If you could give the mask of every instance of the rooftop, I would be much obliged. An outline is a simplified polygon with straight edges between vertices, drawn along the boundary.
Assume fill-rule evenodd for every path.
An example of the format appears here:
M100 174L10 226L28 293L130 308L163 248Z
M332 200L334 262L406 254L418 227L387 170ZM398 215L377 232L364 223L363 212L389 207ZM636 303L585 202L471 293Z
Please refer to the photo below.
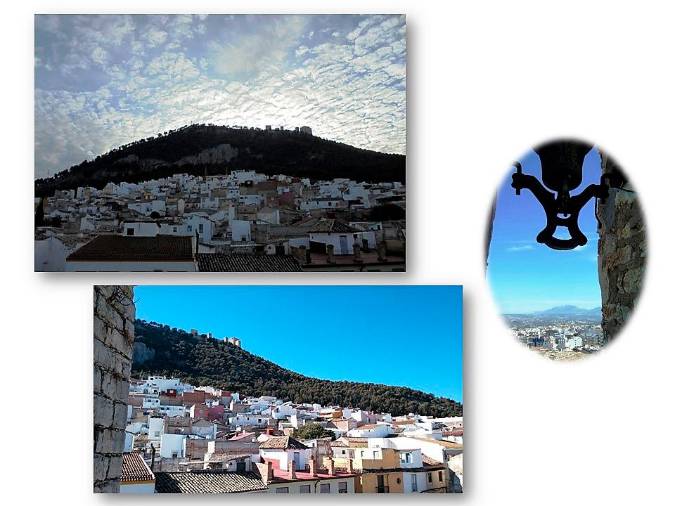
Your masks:
M296 439L289 436L271 436L270 438L260 444L260 449L308 449L308 447Z
M145 462L141 454L137 452L127 453L123 454L122 471L120 482L124 483L137 482L148 482L155 481L155 476Z
M213 253L197 254L198 268L200 272L299 272L302 270L300 265L294 257L290 256L264 255L229 255Z
M361 251L361 261L357 262L354 255L334 255L331 263L329 263L327 254L323 253L311 252L310 255L311 263L304 266L304 270L311 269L313 265L323 267L328 265L343 266L347 265L354 266L369 266L397 264L401 264L405 262L405 258L398 255L387 254L386 260L380 260L377 252L373 251L366 252Z
M329 479L334 479L345 478L355 476L356 473L349 473L342 470L337 470L337 468L331 476L326 469L317 469L314 475L306 471L296 471L296 477L291 479L290 472L275 468L274 471L274 477L271 481L271 483L298 481L315 480L320 479L324 480Z
M312 224L310 228L310 232L317 233L325 232L332 233L350 233L357 232L357 230L351 227L346 223L342 221L336 219L332 219L320 218L316 222Z
M235 493L261 491L268 489L260 477L251 472L243 472L239 473L216 471L193 470L185 472L160 472L156 473L155 493L186 493L190 494L199 493Z
M193 260L192 253L192 237L170 236L139 237L112 235L99 235L68 256L66 261L173 261L188 262Z

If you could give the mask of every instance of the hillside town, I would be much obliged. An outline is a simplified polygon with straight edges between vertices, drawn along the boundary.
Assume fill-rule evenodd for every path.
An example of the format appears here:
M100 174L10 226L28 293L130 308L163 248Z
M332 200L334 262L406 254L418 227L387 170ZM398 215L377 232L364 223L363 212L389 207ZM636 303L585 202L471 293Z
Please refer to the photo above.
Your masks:
M183 174L137 183L108 183L101 189L86 187L56 191L52 196L35 200L35 271L207 271L227 272L252 271L267 272L294 271L404 271L406 234L405 216L406 194L404 184L398 182L368 183L342 178L316 180L278 175L270 176L250 170L234 170L226 174L198 176Z
M509 317L507 319L518 341L532 349L538 351L551 358L572 358L599 351L604 344L602 336L602 330L600 322L569 318L564 321L557 319Z
M151 376L145 379L131 379L128 396L126 436L120 485L120 493L462 493L463 479L463 417L433 418L411 413L404 416L370 412L357 407L323 406L316 404L299 404L269 396L246 396L208 386L192 386L178 378Z

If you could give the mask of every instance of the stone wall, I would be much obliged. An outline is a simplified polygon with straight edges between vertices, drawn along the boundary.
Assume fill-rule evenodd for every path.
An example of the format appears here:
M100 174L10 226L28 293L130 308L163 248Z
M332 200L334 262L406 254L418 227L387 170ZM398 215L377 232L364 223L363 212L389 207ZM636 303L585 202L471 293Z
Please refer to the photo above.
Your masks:
M646 257L646 240L644 219L639 203L637 194L614 161L603 153L602 158L603 174L608 175L612 181L609 196L604 203L599 202L597 209L599 239L598 250L598 264L602 303L602 325L605 342L611 341L620 330L632 312L639 294L644 273Z
M119 492L119 480L121 475L122 459L124 446L130 373L133 353L135 308L133 300L133 286L94 286L94 293L94 442L94 492Z

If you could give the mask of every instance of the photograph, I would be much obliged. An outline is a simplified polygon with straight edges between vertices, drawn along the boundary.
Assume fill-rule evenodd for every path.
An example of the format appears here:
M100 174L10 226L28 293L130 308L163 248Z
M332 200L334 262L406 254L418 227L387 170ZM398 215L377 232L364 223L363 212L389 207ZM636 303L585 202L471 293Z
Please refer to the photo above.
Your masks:
M488 278L500 311L520 343L553 360L574 360L599 351L614 339L630 316L639 297L647 256L645 224L638 193L614 159L596 146L579 140L559 139L538 146L524 154L514 165L498 191L488 225Z
M405 272L406 266L406 16L401 14L251 15L200 14L96 15L35 14L34 23L34 271L177 272Z
M463 493L463 309L461 285L315 285L307 286L95 285L93 292L93 348L94 492L141 494L168 493L199 494L232 493L328 494L395 493Z

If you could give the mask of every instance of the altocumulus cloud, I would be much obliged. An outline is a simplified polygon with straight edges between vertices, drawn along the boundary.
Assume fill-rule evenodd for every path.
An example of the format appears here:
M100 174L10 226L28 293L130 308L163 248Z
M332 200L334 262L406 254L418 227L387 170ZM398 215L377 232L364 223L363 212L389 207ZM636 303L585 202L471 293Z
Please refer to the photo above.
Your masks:
M194 122L249 126L282 125L288 127L310 125L316 135L360 147L386 152L405 153L406 93L406 17L397 15L228 16L220 15L133 15L72 16L42 15L36 17L35 84L35 140L36 177L47 176L125 143Z

